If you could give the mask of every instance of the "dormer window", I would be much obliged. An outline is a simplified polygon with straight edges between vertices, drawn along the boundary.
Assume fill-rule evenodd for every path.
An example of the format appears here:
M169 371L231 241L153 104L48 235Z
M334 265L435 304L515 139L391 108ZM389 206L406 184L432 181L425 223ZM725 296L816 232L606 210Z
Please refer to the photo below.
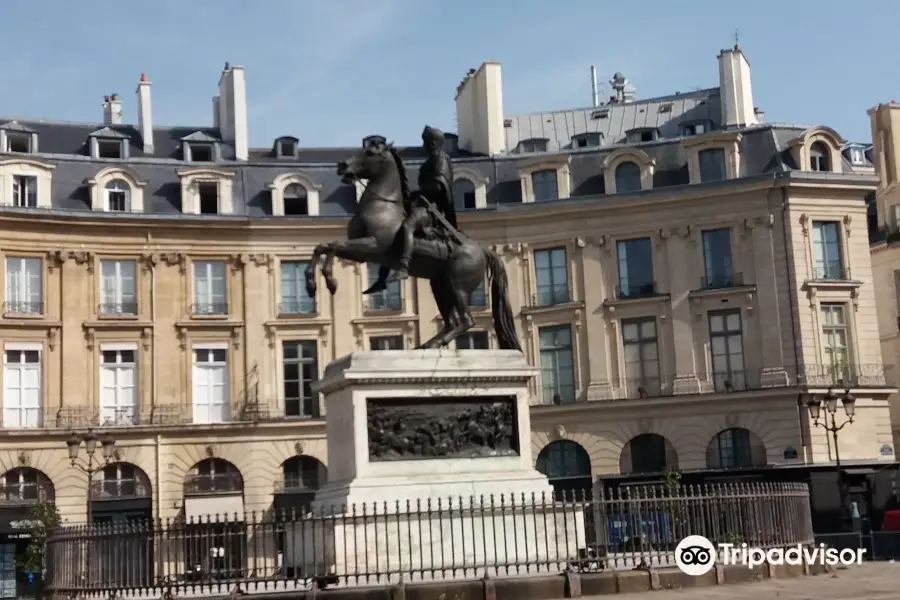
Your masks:
M127 136L110 127L105 127L102 129L91 133L89 138L90 152L91 157L97 159L128 159L128 140Z
M658 111L660 113L671 113L673 109L673 103L669 102L670 103L666 103L659 106Z
M13 121L0 126L0 152L27 154L36 153L38 137L36 132L29 128L15 121Z
M609 113L609 109L600 109L592 111L591 118L593 120L605 119L608 118Z
M220 140L212 134L202 131L198 131L182 138L181 137L183 160L187 162L214 162L218 160L219 156L219 146Z
M106 186L107 200L107 210L113 212L123 212L128 211L128 198L130 189L127 183L121 180L113 180Z
M365 148L372 144L383 145L387 143L387 139L383 136L377 135L372 135L365 137L362 141L362 147Z
M286 136L277 139L275 145L275 156L278 158L284 158L293 159L297 157L298 143L297 138Z
M707 126L703 123L691 123L689 124L685 124L682 129L683 136L688 136L701 135L707 132Z
M847 157L853 166L864 166L866 163L866 158L864 149L862 147L854 146L848 149Z
M13 153L31 153L31 135L29 134L16 133L8 132L6 138L6 144L5 151Z
M305 187L298 183L294 183L287 186L284 191L284 216L305 216L309 214L307 191Z
M449 154L456 154L458 151L458 135L450 133L445 133L444 146L444 151Z
M626 132L626 142L629 143L651 142L657 139L657 130L654 128L639 128L637 129L633 129Z
M97 143L98 149L97 154L97 158L118 159L123 158L123 149L122 151L123 143L119 140L98 140Z
M598 132L591 133L583 133L572 137L572 147L575 148L599 147L602 142L602 134Z
M829 149L821 142L814 142L810 147L810 171L828 172L831 171L829 160Z
M517 151L520 153L526 153L547 152L549 140L544 138L534 138L519 142Z

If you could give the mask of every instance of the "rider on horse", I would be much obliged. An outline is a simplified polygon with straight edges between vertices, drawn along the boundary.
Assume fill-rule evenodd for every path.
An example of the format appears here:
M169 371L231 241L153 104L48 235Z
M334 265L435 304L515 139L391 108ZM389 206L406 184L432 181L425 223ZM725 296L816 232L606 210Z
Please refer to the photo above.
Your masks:
M445 229L439 225L438 221L444 221L454 230L458 230L453 199L453 173L452 162L449 156L444 150L444 136L441 131L426 125L422 133L423 146L428 153L428 157L419 170L418 182L419 190L408 201L406 208L407 215L401 227L399 238L401 243L400 264L393 277L389 280L390 267L382 266L379 270L378 280L363 294L370 294L385 290L389 281L397 281L408 278L408 270L413 251L416 232L427 225L437 226L438 230ZM436 215L432 215L429 205L432 209L438 211L443 219ZM440 231L445 235L453 237L453 231Z

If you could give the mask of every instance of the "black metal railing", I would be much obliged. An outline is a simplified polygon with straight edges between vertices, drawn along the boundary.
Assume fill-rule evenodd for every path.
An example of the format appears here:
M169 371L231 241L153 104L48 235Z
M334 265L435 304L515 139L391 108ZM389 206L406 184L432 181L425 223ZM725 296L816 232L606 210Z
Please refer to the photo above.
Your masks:
M720 289L724 289L745 286L744 278L742 273L722 273L720 274L705 275L701 277L701 289L707 290Z
M90 499L99 501L108 500L117 500L143 498L149 498L151 495L151 491L148 485L144 482L137 479L108 480L92 481L90 491Z
M719 393L728 392L743 391L748 389L747 373L743 370L730 370L732 371L713 372L710 378L713 385L713 391Z
M192 307L192 314L198 316L203 316L228 315L228 302L211 302L209 303L195 303Z
M402 295L397 293L378 292L364 298L365 309L368 311L401 311L403 307Z
M845 267L839 262L834 262L816 265L813 269L812 281L849 281L852 279L849 267Z
M636 399L654 397L658 397L671 394L671 378L663 378L658 377L649 377L627 378L621 381L619 386L625 393L627 398L632 398Z
M568 284L560 286L545 286L547 287L538 286L537 293L532 295L531 302L531 307L553 306L570 302L572 297Z
M801 385L809 387L878 388L887 388L896 387L897 383L892 369L882 364L862 364L849 363L833 365L804 365L800 372Z
M28 505L37 504L48 501L53 500L53 492L43 483L33 482L26 482L0 485L0 506Z
M6 301L4 304L4 313L12 315L43 315L43 303L38 301Z
M748 483L687 486L662 484L621 487L591 497L516 495L375 503L289 514L283 512L210 517L197 521L172 520L60 528L49 535L46 548L46 592L53 597L105 598L118 591L140 597L159 597L165 594L226 595L236 589L249 594L270 591L302 591L312 585L322 588L393 584L402 579L407 586L439 580L446 586L489 577L553 573L675 566L674 551L679 541L690 535L701 535L716 543L747 544L752 547L782 548L814 541L808 487L798 483Z
M136 407L130 409L124 408L112 410L101 410L99 421L99 426L131 426L138 425L140 421L139 414Z
M652 297L658 295L656 282L645 282L638 284L632 284L624 285L620 284L615 286L615 297L621 300L645 298Z
M138 314L138 307L137 302L130 302L101 303L98 308L99 314L103 316L134 316Z
M290 300L282 302L278 306L278 314L283 316L298 315L315 314L317 310L315 299L310 298L299 300Z
M321 486L321 482L315 477L286 476L275 482L275 493L313 493Z
M184 494L187 495L227 494L238 493L243 490L243 480L240 473L230 472L225 473L207 474L191 474L186 477L184 483Z

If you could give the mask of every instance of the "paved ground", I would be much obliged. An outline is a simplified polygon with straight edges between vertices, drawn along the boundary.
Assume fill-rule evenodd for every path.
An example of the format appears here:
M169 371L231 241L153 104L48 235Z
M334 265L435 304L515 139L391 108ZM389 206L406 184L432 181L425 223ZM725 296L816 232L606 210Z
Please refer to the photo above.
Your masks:
M783 600L894 600L900 597L900 563L876 562L838 571L832 574L781 580L768 580L758 583L727 585L705 588L644 592L617 596L625 600L712 600L719 599L740 600L767 600L776 598ZM592 596L582 600L598 600L612 598L616 596Z

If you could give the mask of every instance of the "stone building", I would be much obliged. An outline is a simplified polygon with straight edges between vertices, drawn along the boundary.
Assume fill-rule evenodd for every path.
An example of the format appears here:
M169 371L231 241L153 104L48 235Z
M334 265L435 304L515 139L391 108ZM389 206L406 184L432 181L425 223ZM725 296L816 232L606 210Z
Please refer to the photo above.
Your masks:
M631 482L658 479L668 470L690 477L832 477L837 450L797 399L848 386L857 399L855 421L840 433L842 463L883 467L894 462L887 399L893 389L882 365L867 236L865 199L877 186L869 160L856 160L831 128L767 124L753 104L749 64L737 46L718 55L719 86L644 100L620 73L612 79L613 98L588 108L521 115L504 114L500 64L488 62L469 72L456 89L458 133L446 136L454 160L460 227L501 254L508 272L514 309L527 356L542 372L533 387L533 446L539 467L561 488L590 488L592 477ZM340 264L338 295L306 296L301 272L317 243L342 238L360 188L340 184L334 166L358 148L308 149L287 133L265 148L249 148L244 69L226 64L213 103L213 126L172 128L153 125L150 80L142 75L132 107L137 123L124 123L122 98L106 97L102 122L89 124L30 119L0 119L0 262L5 272L0 338L4 346L0 464L8 522L30 501L53 496L68 521L84 520L89 501L95 519L192 516L299 507L327 475L324 407L309 387L330 360L355 350L411 348L435 332L437 312L428 287L410 279L366 300L360 295L374 275L366 266ZM111 464L92 481L69 463L66 439L89 428L116 441ZM488 293L473 294L477 326L457 347L491 347ZM423 156L419 148L403 148L412 181ZM830 495L817 509L835 510Z

